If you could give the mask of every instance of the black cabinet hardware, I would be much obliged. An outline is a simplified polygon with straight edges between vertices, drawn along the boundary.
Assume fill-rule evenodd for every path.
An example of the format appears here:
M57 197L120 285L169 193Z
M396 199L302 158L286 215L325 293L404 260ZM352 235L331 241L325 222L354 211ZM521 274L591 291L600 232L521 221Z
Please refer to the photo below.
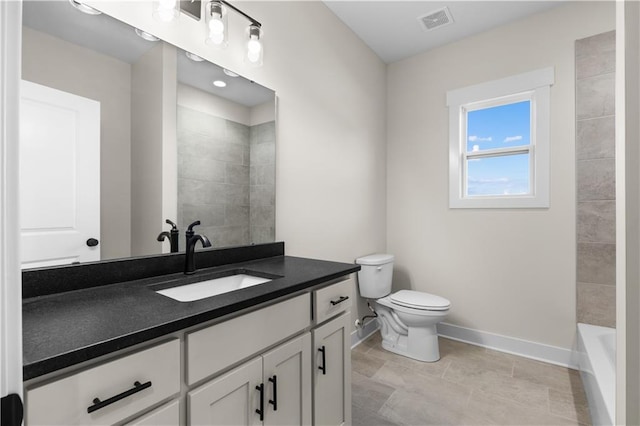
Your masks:
M349 297L347 296L341 296L338 300L334 301L335 300L330 301L331 304L335 306L336 305L341 303L349 299Z
M273 400L269 400L269 403L273 405L273 410L277 412L277 377L275 374L273 377L269 378L269 382L273 383Z
M260 421L264 421L264 385L262 382L261 384L256 386L256 391L257 389L260 393L260 408L255 410L255 411L260 417Z
M90 247L94 247L99 245L99 241L97 239L93 238L90 238L86 240L86 245Z
M322 353L322 365L318 367L322 372L324 376L325 374L326 376L326 360L325 347L324 345L320 348L318 348L318 351Z
M88 407L86 412L91 413L123 399L141 391L152 386L151 380L143 384L138 381L134 381L134 387L130 389L112 397L102 401L98 398L94 398L93 401L94 405Z

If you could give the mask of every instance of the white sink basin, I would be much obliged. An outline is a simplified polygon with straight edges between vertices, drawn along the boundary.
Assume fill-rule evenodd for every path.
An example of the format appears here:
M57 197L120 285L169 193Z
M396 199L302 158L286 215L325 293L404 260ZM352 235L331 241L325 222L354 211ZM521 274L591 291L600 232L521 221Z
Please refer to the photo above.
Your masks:
M181 302L188 302L202 299L240 289L262 284L270 281L273 279L254 276L246 274L237 274L184 285L155 291L160 294Z

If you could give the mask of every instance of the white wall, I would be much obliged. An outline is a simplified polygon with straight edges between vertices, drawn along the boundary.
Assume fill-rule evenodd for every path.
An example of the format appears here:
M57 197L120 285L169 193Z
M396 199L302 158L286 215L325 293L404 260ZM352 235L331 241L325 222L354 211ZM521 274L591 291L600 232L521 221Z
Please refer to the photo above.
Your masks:
M230 45L225 51L217 51L204 44L205 24L182 16L176 25L165 25L152 20L150 2L134 2L92 1L88 3L114 16L274 90L278 95L276 173L276 239L286 242L286 254L347 262L353 262L356 257L373 252L384 251L386 246L386 131L385 64L322 3L317 1L293 2L240 2L236 5L263 23L265 48L264 67L256 69L244 65L242 44L247 21L233 14L230 18Z
M569 4L390 65L388 71L388 250L396 255L395 286L431 292L451 299L452 308L448 323L565 348L572 348L575 331L575 225L575 183L574 40L613 29L615 25L615 3L567 3ZM467 209L449 210L448 203L448 112L446 105L446 91L554 65L556 82L551 91L551 188L549 209Z
M24 79L98 101L101 105L101 140L100 163L101 197L101 259L110 259L130 256L130 185L131 109L131 66L127 63L23 26L22 75Z
M132 88L131 165L131 254L136 256L167 252L170 246L166 243L159 243L156 239L159 233L166 229L165 218L177 223L177 143L176 139L177 101L177 80L176 51L174 47L165 43L161 43L143 55L132 67Z

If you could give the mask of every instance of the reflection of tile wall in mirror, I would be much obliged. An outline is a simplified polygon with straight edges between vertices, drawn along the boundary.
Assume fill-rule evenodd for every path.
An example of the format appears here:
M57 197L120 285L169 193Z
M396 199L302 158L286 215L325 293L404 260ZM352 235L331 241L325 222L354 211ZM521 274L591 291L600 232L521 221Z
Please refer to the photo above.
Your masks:
M175 156L173 168L179 170L178 198L183 201L191 197L209 197L217 202L206 204L191 204L177 208L179 217L162 217L160 212L152 218L132 218L132 171L141 165L132 163L132 101L136 88L132 86L132 71L143 56L161 42L146 41L136 35L133 28L106 15L91 16L80 13L64 1L31 1L23 3L24 26L23 35L23 78L60 90L99 101L101 105L101 161L99 166L101 171L101 234L102 260L132 256L132 229L141 228L140 221L153 220L147 235L135 237L154 240L160 232L168 228L163 219L180 220L181 234L180 249L184 248L184 224L190 217L204 222L198 231L210 237L216 247L274 241L275 217L274 211L275 141L275 96L273 91L241 77L232 78L214 63L190 61L183 50L177 49L176 73L179 87L196 88L222 100L213 112L210 105L197 105L191 109L217 117L228 131L207 140L189 124L177 129L177 134L164 140L175 139L175 150L194 149L200 145L208 152L207 156L192 155L190 159ZM273 132L256 144L271 147L271 158L265 158L264 153L256 156L256 162L250 164L250 139L264 133L267 127ZM138 255L168 252L168 243L153 242ZM212 81L223 78L228 85L223 89L214 87ZM178 121L186 115L178 108ZM209 193L195 195L206 186ZM183 167L185 160L190 163L187 172ZM251 200L261 203L252 209ZM205 174L197 177L189 175L197 172ZM197 135L193 141L186 141L192 135ZM228 157L238 157L234 163ZM168 158L162 156L164 165Z

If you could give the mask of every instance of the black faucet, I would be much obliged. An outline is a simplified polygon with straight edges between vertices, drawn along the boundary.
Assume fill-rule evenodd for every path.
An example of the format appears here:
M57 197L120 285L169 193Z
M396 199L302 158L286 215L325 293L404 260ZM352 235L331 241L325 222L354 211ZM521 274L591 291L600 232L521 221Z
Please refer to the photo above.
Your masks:
M165 238L169 238L170 244L170 252L175 253L179 251L179 231L175 223L166 218L166 223L171 225L172 227L171 231L166 231L162 232L158 235L157 240L161 242L165 240Z
M185 268L184 273L188 275L195 273L196 270L195 265L195 246L198 241L200 241L203 247L210 247L211 243L207 237L203 235L195 234L192 228L195 226L200 225L200 221L196 221L189 226L186 232L186 243L185 264Z

